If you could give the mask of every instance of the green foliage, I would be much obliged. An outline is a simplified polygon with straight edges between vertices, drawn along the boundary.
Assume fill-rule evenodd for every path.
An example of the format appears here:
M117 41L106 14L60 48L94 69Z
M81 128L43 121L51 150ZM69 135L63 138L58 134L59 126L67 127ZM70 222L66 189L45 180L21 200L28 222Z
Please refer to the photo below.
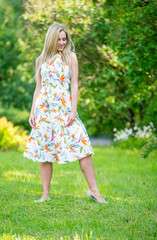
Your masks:
M7 118L6 117L2 117L1 119L0 117L0 149L4 151L12 149L16 149L18 150L23 149L24 145L25 146L27 138L27 134L26 136L27 131L22 129L18 126L14 126L12 122L7 120Z
M7 116L5 117L15 125L17 125L28 130L28 131L31 130L31 127L28 121L29 117L29 112L25 110L21 110L16 108L10 107L11 108L6 108L2 107L1 103L0 106L0 117Z
M18 65L20 60L19 56L20 52L19 47L18 38L22 32L22 26L20 25L20 21L16 21L20 16L22 13L22 11L19 12L19 8L17 12L15 9L17 8L15 6L16 2L7 0L6 1L0 0L0 7L1 5L0 12L0 29L1 33L0 40L0 49L1 47L0 56L0 66L1 70L0 77L0 84L5 80L6 82L10 82L14 75L14 71ZM19 6L21 6L21 1L18 1ZM16 29L15 26L15 21L16 23Z
M141 154L141 157L146 158L148 157L151 152L155 149L157 150L157 141L155 140L153 140L149 142L143 146Z
M5 81L2 82L2 90L3 94L1 98L1 105L5 107L3 108L10 108L12 107L21 110L26 111L24 110L30 111L33 99L33 95L35 84L35 83L28 82L26 81L22 81L18 75L15 82L13 81L9 82L9 84ZM25 74L21 72L21 75ZM15 74L16 76L16 73Z
M156 28L156 17L157 3L155 0L145 1L138 1L140 0L130 1L118 0L115 1L113 10L110 19L114 20L110 25L110 32L107 37L108 44L117 52L117 55L120 61L125 67L123 71L123 75L124 79L123 83L125 87L123 93L124 100L131 116L130 122L133 123L138 121L144 124L144 122L148 124L148 119L147 112L151 112L153 122L157 127L157 121L155 121L156 111L157 108L155 92L157 91L156 67L157 63ZM119 93L123 92L118 89Z
M3 48L1 55L1 66L3 70L0 76L1 92L2 93L0 99L3 105L12 106L30 111L32 102L32 97L35 85L33 80L34 72L35 60L41 52L43 45L46 32L49 26L54 22L63 23L70 32L75 45L79 63L79 91L78 112L88 131L89 135L94 135L107 134L113 137L112 129L116 127L120 129L129 124L131 128L136 123L142 126L149 124L151 120L157 129L157 122L156 118L157 110L157 97L155 93L157 89L156 68L157 63L156 38L156 16L157 4L155 0L145 1L140 0L128 1L123 0L109 1L62 1L58 0L45 2L44 0L40 0L37 4L35 0L23 1L7 1L0 0L2 12L7 9L6 14L0 15L2 35L0 44ZM16 29L11 26L15 24L17 16L19 20ZM10 61L14 59L14 64ZM5 53L9 53L10 57Z
M124 140L120 140L113 143L113 146L117 146L123 149L135 149L133 150L137 149L140 150L143 146L149 142L149 140L144 138L139 139L132 137L128 138L130 139Z
M26 34L25 28L23 28L23 24L22 15L24 11L23 2L22 0L18 1L13 0L5 0L7 1L0 0L0 30L1 34L0 39L0 49L1 47L0 56L0 67L1 71L0 74L0 90L1 88L0 100L2 104L6 108L11 106L22 109L30 109L31 105L33 90L35 83L32 83L32 75L29 68L29 58L27 55L27 51L24 47Z

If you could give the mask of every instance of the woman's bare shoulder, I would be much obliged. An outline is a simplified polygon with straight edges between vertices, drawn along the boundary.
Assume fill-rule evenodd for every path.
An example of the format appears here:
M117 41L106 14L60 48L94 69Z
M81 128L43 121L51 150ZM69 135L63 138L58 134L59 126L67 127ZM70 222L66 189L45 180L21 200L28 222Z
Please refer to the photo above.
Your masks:
M71 51L69 52L71 59L72 60L76 61L77 60L77 56L75 52Z
M39 55L36 59L36 64L38 65L40 60L40 56Z
M41 56L38 56L36 59L36 67L38 68L41 64Z

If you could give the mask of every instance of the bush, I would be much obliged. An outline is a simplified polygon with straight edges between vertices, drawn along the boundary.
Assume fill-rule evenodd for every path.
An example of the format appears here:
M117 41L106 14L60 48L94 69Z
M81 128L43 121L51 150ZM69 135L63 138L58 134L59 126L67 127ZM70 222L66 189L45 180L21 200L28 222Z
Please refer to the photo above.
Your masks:
M2 105L0 102L0 117L6 116L8 120L12 122L15 125L17 125L29 131L31 130L30 124L29 124L28 120L30 112L29 112L25 110L21 110L13 107L9 107L6 105Z
M155 140L153 140L143 146L141 154L142 159L143 158L147 158L150 153L155 149L157 149L157 141Z
M4 116L5 117L0 118L0 149L4 151L12 149L20 150L24 150L23 149L26 143L28 137L27 134L27 130L24 130L18 126L14 126L12 122L7 120L8 119Z
M116 146L120 146L121 148L140 149L146 146L148 146L144 148L148 148L153 150L155 146L150 144L155 142L157 138L155 135L156 128L154 126L152 122L149 122L151 123L147 126L144 126L143 129L137 126L137 124L132 128L126 128L118 131L115 127L113 130L114 134L114 141L113 145ZM144 153L143 151L143 154L141 155L142 157ZM142 150L144 151L144 149ZM151 151L150 149L149 151Z

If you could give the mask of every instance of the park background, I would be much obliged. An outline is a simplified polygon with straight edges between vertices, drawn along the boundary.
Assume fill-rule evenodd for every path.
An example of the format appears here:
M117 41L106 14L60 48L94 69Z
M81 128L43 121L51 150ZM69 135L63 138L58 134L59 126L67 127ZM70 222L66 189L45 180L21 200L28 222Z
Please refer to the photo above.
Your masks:
M157 5L156 0L110 0L86 1L76 0L72 1L18 0L0 0L0 120L0 148L1 180L0 184L1 190L1 206L3 214L1 235L2 239L26 238L31 239L47 239L51 237L55 239L72 239L155 239L156 235L155 229L156 165L157 153L156 149L157 129L157 39L157 21L156 17ZM31 128L28 121L32 103L35 86L34 76L36 59L41 52L48 27L54 22L64 24L71 34L79 64L79 88L78 113L85 126L90 137L95 139L99 137L111 139L112 143L107 146L94 146L95 155L93 156L99 188L112 202L109 207L96 206L85 197L87 186L83 177L79 171L77 163L62 168L55 165L56 171L54 175L52 187L54 196L58 197L58 201L52 204L55 209L51 209L51 203L41 205L41 217L32 203L37 194L41 195L42 191L40 181L39 166L27 159L23 158L22 154ZM46 220L49 224L42 222L45 214L60 207L60 213L56 213ZM88 215L92 210L97 213L89 220ZM66 202L73 205L73 212L67 207ZM65 182L63 187L59 179L62 175ZM71 184L74 178L72 172L77 176L77 184L75 181ZM127 209L136 210L131 214ZM54 217L56 222L51 226ZM35 227L31 226L35 220ZM119 215L116 215L118 206ZM31 208L32 215L28 214ZM70 202L68 196L72 197ZM11 198L14 201L10 204Z

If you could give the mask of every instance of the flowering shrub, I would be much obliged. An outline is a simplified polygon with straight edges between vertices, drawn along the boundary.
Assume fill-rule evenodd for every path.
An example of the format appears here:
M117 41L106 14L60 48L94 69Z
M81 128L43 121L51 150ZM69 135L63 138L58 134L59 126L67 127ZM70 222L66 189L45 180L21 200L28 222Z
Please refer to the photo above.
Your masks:
M149 142L157 140L157 138L155 135L156 128L155 128L153 123L151 121L150 124L148 126L144 126L143 129L137 126L137 124L132 128L126 128L119 131L115 128L113 129L114 135L114 145L119 145L122 147L136 148L140 148L142 147Z
M0 118L0 149L4 151L7 150L12 149L16 149L18 150L23 149L24 145L25 146L28 136L26 135L27 131L28 130L23 130L18 126L14 126L12 122L7 120L8 119L4 116L5 117Z

